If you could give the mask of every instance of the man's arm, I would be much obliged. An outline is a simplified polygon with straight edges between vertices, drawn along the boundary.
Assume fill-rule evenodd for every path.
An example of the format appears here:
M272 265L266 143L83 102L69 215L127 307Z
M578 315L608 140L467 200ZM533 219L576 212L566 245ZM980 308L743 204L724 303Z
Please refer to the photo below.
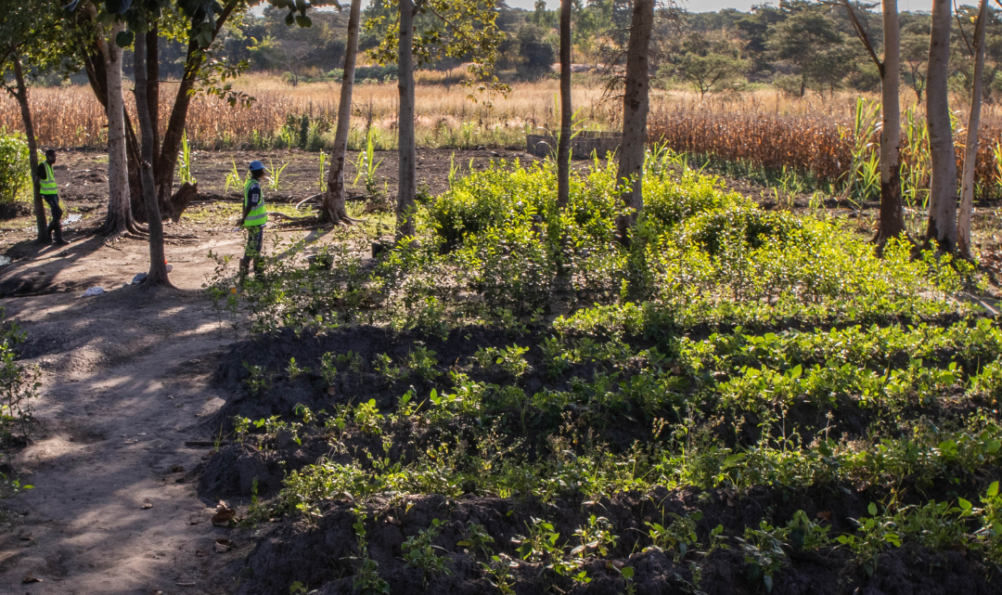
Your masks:
M36 176L38 180L46 179L47 174L44 163L40 163L37 168L36 172Z

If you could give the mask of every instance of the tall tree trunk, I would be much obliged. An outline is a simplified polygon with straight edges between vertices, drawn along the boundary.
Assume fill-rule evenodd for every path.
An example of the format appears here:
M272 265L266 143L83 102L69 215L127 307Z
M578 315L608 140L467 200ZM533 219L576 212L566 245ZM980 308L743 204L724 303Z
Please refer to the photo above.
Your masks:
M948 85L951 29L951 0L933 0L927 85L927 116L932 166L927 234L927 241L936 244L941 251L954 251L957 243L956 213L957 209L957 175L948 97Z
M114 235L128 232L139 233L132 219L128 175L125 116L122 83L122 49L116 43L116 35L124 30L124 23L116 21L110 30L109 37L102 46L107 77L108 154L109 205L105 223L101 231L105 235Z
M958 219L958 251L964 258L971 258L971 222L973 206L974 181L983 86L983 74L985 58L985 31L988 14L988 0L981 0L974 38L975 63L971 105L967 130L962 181L961 203Z
M178 157L192 93L204 63L205 56L195 41L189 41L186 57L184 74L180 82L159 153L155 160L155 175L158 198L162 213L168 212L172 207L173 186ZM236 0L228 0L216 20L216 27L213 31L212 38L214 40L240 2Z
M27 89L24 78L20 57L12 46L11 53L17 87L16 99L19 105L26 134L26 139L29 151L29 158L33 183L33 200L37 231L37 239L40 243L45 240L47 224L44 205L40 192L40 183L36 174L39 165L38 158L38 150L28 98Z
M398 72L399 104L398 130L399 136L399 168L397 205L396 209L397 221L396 236L398 240L414 234L413 212L415 203L416 183L415 110L415 95L413 66L414 12L415 8L413 0L400 0Z
M628 44L623 119L623 136L619 159L617 178L620 184L630 186L621 195L624 206L633 211L621 216L618 221L621 241L628 244L630 229L643 209L642 185L649 106L649 72L648 53L654 15L655 0L635 0Z
M152 123L151 131L153 135L153 154L151 164L155 178L158 169L159 155L157 149L160 145L159 118L159 90L160 84L159 61L159 29L157 21L150 24L150 29L146 34L146 44L147 48L146 59L147 85L147 100L149 117Z
M171 286L167 274L164 246L163 227L159 211L154 180L152 161L154 154L155 138L153 132L155 124L151 117L148 99L148 74L145 63L147 58L146 46L147 36L140 34L135 37L135 93L136 107L141 136L141 159L140 168L142 184L142 192L149 218L148 224L149 228L150 268L145 283L146 287Z
M561 9L559 20L560 50L559 49L560 69L561 124L557 155L558 187L558 207L563 208L569 203L569 177L571 148L572 120L571 83L571 18L572 0L561 0Z
M883 0L884 59L880 66L882 99L882 116L883 122L880 141L880 157L881 191L880 210L877 233L874 239L878 252L882 252L883 247L889 239L897 237L905 232L901 186L900 163L900 137L901 133L900 114L900 30L897 0Z
M326 183L328 190L324 193L320 216L321 222L350 224L353 220L347 215L346 208L344 173L350 124L353 90L358 42L361 0L352 0L350 10L347 34L347 42L334 143L331 156L331 166Z

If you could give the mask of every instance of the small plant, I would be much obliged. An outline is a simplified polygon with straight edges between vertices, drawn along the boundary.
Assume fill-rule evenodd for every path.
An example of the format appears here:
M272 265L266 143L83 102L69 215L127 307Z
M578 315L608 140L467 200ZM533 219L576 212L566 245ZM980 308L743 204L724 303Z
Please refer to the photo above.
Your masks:
M244 379L244 384L251 396L255 398L259 397L271 387L271 376L262 365L251 365L245 362L244 367L249 373L248 377Z
M358 556L353 559L359 561L353 580L353 587L364 595L376 593L381 594L389 594L390 590L387 582L379 576L377 562L368 556L365 522L367 516L361 507L356 507L354 511L355 515L355 521L352 526L355 532L358 545Z
M606 557L610 548L615 547L618 538L613 532L612 524L607 518L591 515L588 520L588 524L577 529L575 533L581 544L572 549L570 553L583 558L593 551L601 557Z
M16 346L24 340L24 334L16 324L9 324L0 334L0 445L14 438L25 439L29 437L33 419L31 401L37 398L40 385L38 381L39 373L37 367L27 367L20 364L16 357ZM4 311L0 308L0 320Z
M433 574L452 574L447 567L447 558L436 553L433 541L438 536L442 522L438 519L434 519L431 526L420 531L417 535L409 537L401 546L405 562L409 565L422 571L424 585L427 586L429 576Z
M420 345L413 349L408 355L407 365L411 372L416 374L421 378L427 381L433 381L441 375L441 372L434 367L438 364L436 352Z
M868 507L869 517L853 521L858 525L857 534L840 535L836 538L837 542L851 551L868 576L872 576L876 569L879 554L889 545L900 547L901 541L892 518L879 516L877 505L871 502Z
M288 164L289 163L283 163L281 167L277 169L274 168L273 162L269 159L268 178L268 185L270 190L276 192L280 190L280 182L281 176Z
M394 382L402 377L400 368L392 365L392 358L386 353L377 355L373 363L373 366L377 371L381 375L389 382Z
M526 347L520 347L516 345L512 345L503 349L492 347L478 349L474 356L476 360L481 366L486 368L493 364L499 365L503 371L517 379L524 375L530 367L524 356L530 350Z
M746 528L744 539L738 538L744 557L745 564L749 567L749 580L753 583L761 581L767 592L771 592L773 587L773 574L782 568L785 562L786 556L782 548L782 543L773 527L763 520L760 524L759 529Z
M186 131L182 131L181 150L179 153L178 173L181 184L188 183L194 184L197 183L192 171L193 159L193 154L190 148L186 134Z
M228 192L232 189L241 190L242 192L243 179L237 166L234 159L231 158L232 170L226 174L224 187L226 192Z
M368 435L379 435L382 431L380 425L384 418L379 412L375 399L370 399L368 402L360 404L355 408L354 419L356 424L362 432Z
M487 531L482 524L471 522L468 524L465 538L456 544L460 546L470 548L475 552L479 552L486 556L490 555L491 549L490 545L494 543L494 540Z
M308 367L300 367L296 361L294 357L291 357L289 362L287 366L287 373L290 380L294 380L301 375L309 372L310 371Z
M357 174L353 184L357 184L359 180L364 177L364 184L368 195L372 197L377 196L379 191L378 186L377 172L383 160L375 161L374 138L374 128L369 128L366 135L366 141L364 150L360 152L356 164L356 168Z
M321 360L321 375L325 383L329 386L333 386L336 380L338 372L336 367L334 364L335 358L335 354L331 352L327 352L322 355Z
M488 582L497 589L504 595L512 595L515 593L514 588L514 580L511 573L511 568L517 568L518 562L503 553L497 555L491 556L490 562L482 562L481 565L488 575Z
M337 355L337 363L341 365L347 365L352 372L359 375L362 371L362 359L361 355L351 350L346 353Z
M668 514L674 520L666 527L658 523L646 522L653 546L667 552L674 552L675 563L681 561L691 549L698 546L698 539L696 533L696 523L704 517L701 511L694 511L693 513L683 516L673 513Z

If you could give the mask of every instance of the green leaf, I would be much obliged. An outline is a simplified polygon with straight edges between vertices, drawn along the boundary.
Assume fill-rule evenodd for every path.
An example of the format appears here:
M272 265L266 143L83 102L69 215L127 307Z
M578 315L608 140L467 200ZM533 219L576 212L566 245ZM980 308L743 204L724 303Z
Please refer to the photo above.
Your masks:
M134 33L131 31L122 31L117 34L115 40L116 45L122 48L126 48L132 44L134 39Z
M292 26L295 21L293 12L289 12L286 17L285 20L285 24L288 26Z
M959 498L958 503L959 507L965 512L971 510L973 507L972 503L967 500L963 498Z
M868 507L868 511L871 516L876 516L878 512L878 510L876 504L871 502Z
M996 497L999 492L999 482L995 480L989 487L987 493L988 497Z
M304 28L310 28L312 25L312 21L310 17L306 16L296 16L295 21L298 26Z
M632 567L625 566L619 570L623 577L627 579L632 579L635 571Z
M771 592L773 587L773 581L771 575L764 575L763 578L763 582L767 592Z

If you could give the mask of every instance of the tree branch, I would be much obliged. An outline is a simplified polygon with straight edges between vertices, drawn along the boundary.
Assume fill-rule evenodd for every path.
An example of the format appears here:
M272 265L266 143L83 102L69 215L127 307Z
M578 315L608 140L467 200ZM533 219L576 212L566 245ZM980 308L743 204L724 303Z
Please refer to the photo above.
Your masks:
M968 38L965 32L963 27L963 23L960 17L960 12L956 0L954 0L954 12L962 38L963 38L971 56L975 56L975 51L973 46L971 42Z
M867 51L880 72L881 78L885 77L885 68L883 62L878 58L871 42L868 34L860 22L856 13L852 7L850 0L843 0L843 4L846 9L852 25L858 37L864 45Z

